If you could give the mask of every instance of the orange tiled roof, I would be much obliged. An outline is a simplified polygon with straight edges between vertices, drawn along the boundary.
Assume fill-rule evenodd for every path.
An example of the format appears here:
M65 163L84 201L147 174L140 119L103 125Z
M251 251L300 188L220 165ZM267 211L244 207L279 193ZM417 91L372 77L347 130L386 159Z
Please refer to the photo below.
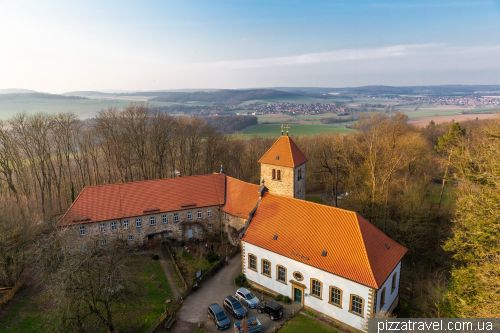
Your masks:
M376 289L380 287L405 254L407 249L395 242L356 213L310 202L266 193L262 199L243 238L244 241L293 259ZM326 257L321 256L323 251L327 251ZM273 240L274 235L278 236L277 240ZM385 244L389 246L388 250Z
M241 181L237 179L231 177L227 177L226 196L226 203L223 207L222 210L230 214L244 218L248 218L250 213L254 208L259 198L258 193L259 186L249 183Z
M268 164L289 167L293 168L302 164L308 161L307 159L289 136L281 136L273 145L263 156L258 162ZM279 159L276 157L279 156Z
M225 175L220 174L162 179L109 185L86 187L58 223L58 227L78 223L87 223L110 220L121 218L139 216L149 213L145 211L154 210L154 213L158 213L183 209L183 205L196 204L184 209L188 209L224 204L225 194Z

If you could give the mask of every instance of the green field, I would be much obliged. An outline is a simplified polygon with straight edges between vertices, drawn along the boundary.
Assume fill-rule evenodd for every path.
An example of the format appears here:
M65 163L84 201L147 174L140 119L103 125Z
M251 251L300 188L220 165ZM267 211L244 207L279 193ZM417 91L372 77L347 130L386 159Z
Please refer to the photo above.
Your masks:
M324 104L331 104L337 102L342 102L351 101L347 99L331 96L324 98L318 98L302 96L289 96L291 97L268 98L266 99L250 100L242 102L240 105L246 105L256 103L270 103L285 102L301 104L313 104L318 102Z
M329 133L338 132L344 134L350 133L355 131L348 129L344 128L343 125L335 126L330 125L302 124L292 124L289 131L290 135L294 135L299 136L306 135L313 136L317 134ZM255 133L258 137L277 137L281 136L281 125L265 124L260 124L251 126L243 130L241 133L248 137L252 137Z
M84 119L94 117L98 111L112 107L123 108L127 106L132 102L142 102L137 100L134 101L117 99L111 100L103 99L99 100L95 99L50 99L25 97L9 100L0 102L0 119L7 119L22 111L33 112L45 112L51 114L62 112L72 112ZM168 106L177 104L179 103L161 102L149 102L150 105L157 106Z

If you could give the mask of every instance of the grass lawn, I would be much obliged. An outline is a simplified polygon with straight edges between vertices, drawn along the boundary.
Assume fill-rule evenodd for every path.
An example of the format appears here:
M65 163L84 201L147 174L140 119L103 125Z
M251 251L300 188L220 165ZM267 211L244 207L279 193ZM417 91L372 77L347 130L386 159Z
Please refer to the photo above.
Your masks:
M345 125L340 125L336 126L332 125L300 124L291 124L290 127L290 134L299 136L306 135L314 136L314 135L326 133L339 132L343 134L354 132L353 130L347 129L343 127ZM255 125L245 128L241 133L249 137L253 136L255 134L259 137L277 137L281 136L281 124L272 125L274 124L258 124L260 125Z
M187 252L179 248L175 248L175 251L177 251L177 257L180 262L178 262L180 270L186 279L189 284L189 279L194 277L197 271L201 270L204 272L211 268L217 261L211 264L203 258L204 256L204 252L202 252L202 247L200 244L200 248L198 254L193 255L191 252ZM202 258L198 257L200 256L199 252L202 254Z
M139 278L137 303L133 305L118 305L116 320L117 328L120 332L134 331L132 332L145 332L150 326L164 311L163 305L167 299L173 299L173 294L159 262L153 260L148 256L139 256L136 258L130 259L129 264L136 273ZM5 332L38 332L43 333L48 331L44 326L43 307L44 305L40 294L26 291L18 294L11 304L6 312L0 320L0 331Z
M330 333L339 332L334 329L326 325L320 323L304 315L299 313L283 327L280 331L280 333L301 333L305 332L324 333Z

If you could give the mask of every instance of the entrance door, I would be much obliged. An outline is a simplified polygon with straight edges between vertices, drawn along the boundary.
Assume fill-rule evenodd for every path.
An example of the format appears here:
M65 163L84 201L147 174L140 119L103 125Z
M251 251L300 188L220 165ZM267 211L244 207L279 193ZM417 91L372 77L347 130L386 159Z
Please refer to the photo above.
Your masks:
M300 303L301 305L302 297L302 291L300 289L294 288L294 301Z
M188 238L193 238L193 231L194 230L190 229L188 231Z

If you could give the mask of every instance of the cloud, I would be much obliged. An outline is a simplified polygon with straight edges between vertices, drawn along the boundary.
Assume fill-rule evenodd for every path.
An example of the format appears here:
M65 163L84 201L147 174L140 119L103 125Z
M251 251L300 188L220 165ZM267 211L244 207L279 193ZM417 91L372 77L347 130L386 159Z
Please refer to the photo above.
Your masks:
M292 56L256 59L234 60L197 64L195 66L206 67L232 69L241 69L264 68L318 64L339 63L365 63L377 60L399 60L410 59L421 62L422 58L429 60L429 64L445 61L453 63L460 62L466 60L473 62L482 62L483 58L489 58L493 59L500 56L500 46L451 47L445 44L418 44L416 45L401 45L385 47L356 49L339 50L316 53L310 53ZM497 68L498 62L496 61L487 62Z

